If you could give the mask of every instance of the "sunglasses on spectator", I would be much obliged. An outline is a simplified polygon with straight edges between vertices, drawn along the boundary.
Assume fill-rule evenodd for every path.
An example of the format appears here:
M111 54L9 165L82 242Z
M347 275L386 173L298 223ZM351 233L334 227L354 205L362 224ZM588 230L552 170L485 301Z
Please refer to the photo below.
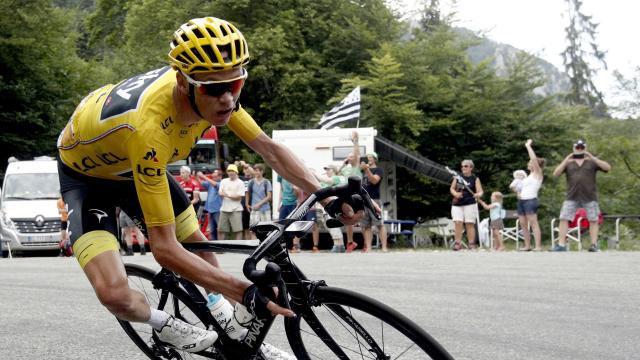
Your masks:
M576 144L575 149L580 150L584 150L585 148L585 146L583 145L577 145Z
M243 86L245 81L248 76L248 71L242 67L242 74L239 76L231 79L219 80L199 81L195 80L183 72L183 74L188 82L198 88L201 93L214 97L218 97L230 92L233 96L237 96Z

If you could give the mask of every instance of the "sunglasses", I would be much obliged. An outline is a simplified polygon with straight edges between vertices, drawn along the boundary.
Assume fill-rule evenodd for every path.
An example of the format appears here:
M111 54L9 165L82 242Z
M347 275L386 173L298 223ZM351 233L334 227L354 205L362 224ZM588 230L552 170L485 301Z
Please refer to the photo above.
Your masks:
M472 166L468 165L461 165L461 167L465 168L470 167Z
M248 71L242 67L242 73L240 76L230 79L221 80L199 81L193 79L188 75L183 72L183 74L188 82L198 88L201 94L203 94L214 97L218 97L230 92L233 96L237 96L242 88L246 79L248 76Z
M576 145L574 148L577 150L584 150L585 148L585 146L583 145Z

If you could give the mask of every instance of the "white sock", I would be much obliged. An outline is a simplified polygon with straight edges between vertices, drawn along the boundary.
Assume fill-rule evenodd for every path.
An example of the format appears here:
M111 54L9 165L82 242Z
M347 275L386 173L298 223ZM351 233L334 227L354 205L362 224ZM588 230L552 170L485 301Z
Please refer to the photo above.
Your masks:
M163 311L152 308L150 308L150 313L151 311L150 318L145 323L151 326L156 330L161 330L161 329L166 323L170 317L171 316L167 313Z

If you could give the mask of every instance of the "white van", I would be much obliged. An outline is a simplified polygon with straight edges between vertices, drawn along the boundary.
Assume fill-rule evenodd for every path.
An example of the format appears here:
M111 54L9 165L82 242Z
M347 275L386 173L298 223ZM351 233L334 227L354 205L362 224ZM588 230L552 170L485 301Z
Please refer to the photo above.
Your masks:
M0 202L0 238L5 242L10 242L11 251L54 250L59 248L60 234L60 216L57 209L57 200L60 195L60 188L56 161L48 157L42 157L32 161L17 161L9 163L5 173ZM3 245L3 250L7 249Z

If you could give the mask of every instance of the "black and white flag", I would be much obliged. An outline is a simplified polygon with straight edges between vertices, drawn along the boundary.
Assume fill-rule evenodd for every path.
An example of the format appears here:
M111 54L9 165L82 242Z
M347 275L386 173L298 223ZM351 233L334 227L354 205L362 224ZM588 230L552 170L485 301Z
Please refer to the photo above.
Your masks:
M359 118L360 112L360 87L358 86L352 91L337 105L321 117L318 127L322 129L330 129L337 126L340 123Z

